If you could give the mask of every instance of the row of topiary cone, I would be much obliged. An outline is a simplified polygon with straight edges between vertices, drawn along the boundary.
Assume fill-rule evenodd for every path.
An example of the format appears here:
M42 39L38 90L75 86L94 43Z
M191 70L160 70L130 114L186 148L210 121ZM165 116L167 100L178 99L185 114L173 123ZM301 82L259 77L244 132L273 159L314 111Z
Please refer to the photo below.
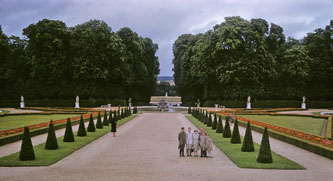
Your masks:
M236 118L233 131L232 135L231 133L229 121L230 121L230 117L228 116L226 117L226 121L224 129L223 127L222 118L220 114L219 117L219 121L217 121L217 116L215 112L214 117L214 121L212 121L212 114L200 109L194 109L190 111L191 108L189 108L188 112L191 112L193 117L197 118L200 121L207 125L207 127L212 127L213 130L216 130L216 133L222 133L222 137L225 138L231 138L230 142L233 144L240 144L241 142L238 125L238 121ZM257 162L262 163L273 163L273 160L270 147L268 132L267 127L265 127L260 147L259 152L257 159ZM248 122L247 125L245 134L244 139L241 150L243 152L254 152L254 147L252 135L250 122Z
M88 127L86 132L84 121L82 115L81 116L78 129L77 136L82 137L87 136L87 132L94 132L98 129L103 129L103 126L108 126L112 121L116 122L121 119L127 117L131 115L131 112L129 108L125 108L121 109L119 107L118 111L113 111L115 112L110 111L109 116L109 120L105 110L104 118L102 123L100 112L99 111L95 129L92 113L90 115ZM32 144L31 139L29 128L25 125L20 153L18 158L22 161L31 160L35 160L35 155ZM55 132L53 121L51 119L49 127L47 138L45 145L45 149L50 150L55 150L59 148ZM75 140L70 119L71 118L67 118L65 133L63 141L66 142L74 142Z

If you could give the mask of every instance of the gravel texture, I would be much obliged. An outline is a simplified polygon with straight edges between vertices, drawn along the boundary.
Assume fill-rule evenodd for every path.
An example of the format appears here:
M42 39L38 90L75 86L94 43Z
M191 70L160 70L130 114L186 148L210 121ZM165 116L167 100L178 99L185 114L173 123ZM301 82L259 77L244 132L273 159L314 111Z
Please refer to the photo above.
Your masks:
M177 136L181 126L188 127L194 127L181 113L146 113L140 115L119 128L117 133L117 137L112 137L111 132L93 142L56 163L47 167L20 167L16 168L4 167L0 167L0 180L112 180L210 180L316 180L330 180L333 172L333 161L298 148L289 144L270 138L272 150L293 160L303 165L308 170L285 170L241 169L234 164L220 151L214 145L213 150L213 158L207 158L179 157ZM254 142L260 142L261 138L261 134L253 132ZM245 129L240 126L240 133L244 136Z

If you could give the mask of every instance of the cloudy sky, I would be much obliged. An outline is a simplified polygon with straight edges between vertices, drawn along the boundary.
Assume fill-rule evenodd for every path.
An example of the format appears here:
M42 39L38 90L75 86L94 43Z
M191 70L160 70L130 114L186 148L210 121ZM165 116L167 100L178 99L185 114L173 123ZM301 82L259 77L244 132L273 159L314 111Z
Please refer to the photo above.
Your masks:
M157 54L159 57L161 71L160 75L172 75L172 57L172 45L179 35L186 33L196 34L205 32L223 21L225 16L240 16L248 20L252 18L262 18L279 25L283 27L285 35L300 38L317 28L324 28L333 17L333 0L224 0L0 0L0 24L5 34L8 35L22 36L22 29L29 25L45 18L47 19L60 20L66 23L69 27L86 22L91 19L96 19L103 20L116 31L123 27L129 27L143 37L149 37L160 46Z

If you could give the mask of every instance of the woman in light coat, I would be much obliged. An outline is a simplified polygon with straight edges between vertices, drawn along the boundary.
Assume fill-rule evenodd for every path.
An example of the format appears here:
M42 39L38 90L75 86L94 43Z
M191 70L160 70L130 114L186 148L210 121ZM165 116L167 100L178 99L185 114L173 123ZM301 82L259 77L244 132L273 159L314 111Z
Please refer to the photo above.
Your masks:
M206 157L206 137L204 132L203 131L200 137L200 142L201 156L199 157Z
M189 127L187 132L186 133L186 146L187 156L192 156L191 153L192 155L193 143L193 136L192 138L193 133L191 131L191 127Z
M199 135L197 130L195 130L193 136L192 134L193 142L194 156L194 157L198 157L199 143L199 139L200 135Z
M212 158L212 144L213 144L211 139L208 133L206 136L206 147L205 145L207 153L206 157L211 158Z

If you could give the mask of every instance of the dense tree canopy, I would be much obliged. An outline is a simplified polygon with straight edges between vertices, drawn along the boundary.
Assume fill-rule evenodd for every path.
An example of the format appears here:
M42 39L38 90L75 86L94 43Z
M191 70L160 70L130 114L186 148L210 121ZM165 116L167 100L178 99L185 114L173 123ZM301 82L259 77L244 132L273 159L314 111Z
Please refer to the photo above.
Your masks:
M84 99L101 99L105 98L126 100L131 96L134 102L148 102L151 95L153 95L156 87L156 78L159 73L159 66L158 57L155 55L158 47L150 38L143 38L129 28L123 28L116 32L103 21L97 20L93 20L71 27L67 27L65 23L61 21L44 19L23 29L24 40L17 37L7 37L2 31L0 25L0 84L4 86L0 91L0 99L19 99L19 96L23 94L28 99L74 99L77 94Z
M313 100L333 100L333 21L324 29L319 28L302 39L298 40L290 37L286 39L283 33L283 28L278 25L272 23L269 25L266 20L258 18L248 21L240 17L226 17L225 21L203 34L192 35L188 34L181 35L174 43L173 48L174 57L173 61L174 67L174 77L178 94L182 96L183 102L193 102L199 99L204 101L215 100L246 100L246 97L250 95L257 100L298 100L304 95Z

